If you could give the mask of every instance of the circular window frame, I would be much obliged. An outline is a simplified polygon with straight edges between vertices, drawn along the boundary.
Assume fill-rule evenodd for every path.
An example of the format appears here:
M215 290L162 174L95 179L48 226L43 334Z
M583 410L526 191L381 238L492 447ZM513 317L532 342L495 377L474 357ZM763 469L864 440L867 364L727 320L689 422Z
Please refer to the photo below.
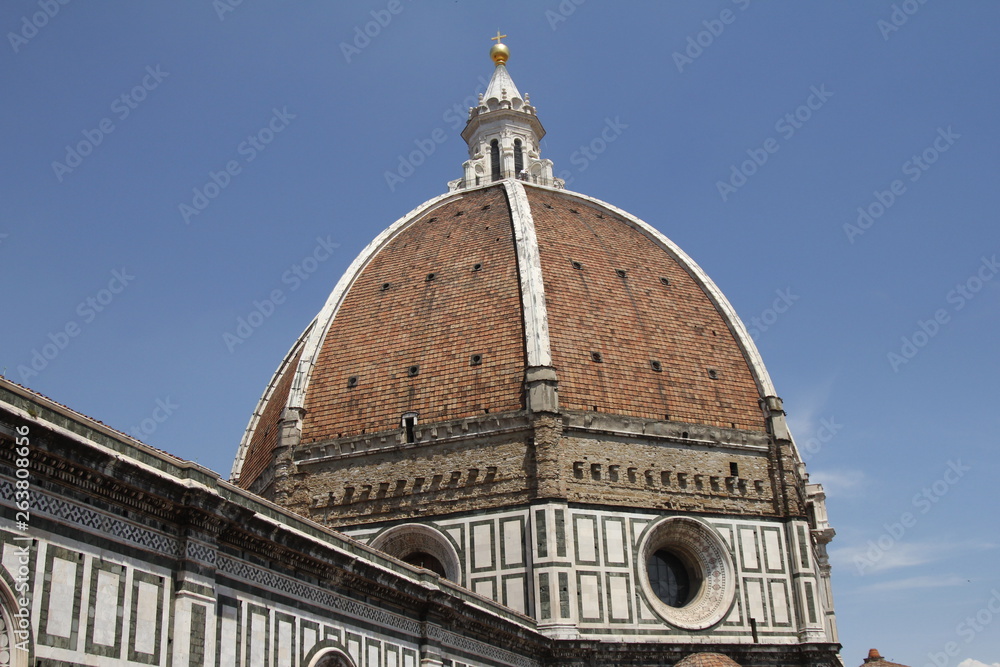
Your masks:
M722 621L729 613L735 598L735 569L728 547L715 530L701 521L684 517L668 517L651 524L640 541L637 563L637 575L640 586L649 605L657 615L671 625L688 630L705 630ZM683 607L672 607L663 602L655 592L649 580L648 566L649 558L659 550L665 550L677 556L687 569L693 591L688 602Z
M400 560L416 552L424 552L436 558L442 565L446 573L444 578L461 585L461 565L458 552L445 534L435 528L421 524L408 523L391 527L380 533L370 542L370 546Z

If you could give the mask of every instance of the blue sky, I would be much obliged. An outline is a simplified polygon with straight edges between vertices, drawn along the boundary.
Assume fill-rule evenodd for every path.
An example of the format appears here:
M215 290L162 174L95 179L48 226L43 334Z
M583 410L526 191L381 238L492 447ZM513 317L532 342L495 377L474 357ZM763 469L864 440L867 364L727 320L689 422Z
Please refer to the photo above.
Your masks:
M610 201L661 229L706 269L754 332L814 477L826 483L833 526L834 590L846 665L858 665L872 646L892 660L917 667L1000 662L998 561L998 332L1000 328L1000 253L997 120L1000 4L905 1L600 3L595 0L478 3L454 2L149 3L10 0L0 10L3 103L0 107L0 368L8 377L150 443L227 475L244 427L270 375L358 251L382 229L460 176L466 154L459 119L491 73L488 38L500 27L511 50L509 70L549 132L542 148L572 189ZM611 143L599 140L609 123L617 128ZM237 331L256 309L254 328Z

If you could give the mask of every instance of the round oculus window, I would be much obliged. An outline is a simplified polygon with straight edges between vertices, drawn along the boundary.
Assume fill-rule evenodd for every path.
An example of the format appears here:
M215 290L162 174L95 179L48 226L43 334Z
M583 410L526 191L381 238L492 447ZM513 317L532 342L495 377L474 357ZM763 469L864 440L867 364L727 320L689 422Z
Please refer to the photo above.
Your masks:
M735 597L734 568L728 547L712 527L697 520L681 517L669 517L656 522L648 528L640 543L637 572L640 586L650 607L669 624L683 629L698 630L707 629L722 620L731 608Z

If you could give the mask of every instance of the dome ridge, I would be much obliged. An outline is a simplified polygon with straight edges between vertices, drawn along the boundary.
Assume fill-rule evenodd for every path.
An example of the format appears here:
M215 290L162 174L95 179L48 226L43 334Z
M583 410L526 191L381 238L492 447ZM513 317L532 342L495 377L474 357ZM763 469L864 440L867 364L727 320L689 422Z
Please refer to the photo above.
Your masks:
M552 365L551 346L548 328L548 314L546 309L544 283L539 257L538 243L530 206L522 183L515 181L504 181L504 187L510 203L516 244L524 314L527 357L528 367L547 367Z

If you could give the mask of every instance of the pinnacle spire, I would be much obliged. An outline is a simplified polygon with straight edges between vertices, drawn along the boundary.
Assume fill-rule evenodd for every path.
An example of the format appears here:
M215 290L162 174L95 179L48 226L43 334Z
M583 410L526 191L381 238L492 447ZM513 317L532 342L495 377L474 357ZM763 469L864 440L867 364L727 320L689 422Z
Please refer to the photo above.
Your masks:
M496 36L491 38L491 40L496 40L497 43L492 47L491 46L490 54L496 66L504 65L509 57L509 51L508 47L500 42L501 39L507 37L507 35L502 35L498 28Z
M553 177L551 160L540 159L540 142L545 132L527 95L522 96L506 68L511 50L499 40L507 37L498 30L489 53L496 67L484 93L480 94L477 107L470 107L468 121L462 135L469 147L470 159L463 164L464 177L449 183L449 190L469 188L508 178L513 178L559 188L563 187L564 181Z

